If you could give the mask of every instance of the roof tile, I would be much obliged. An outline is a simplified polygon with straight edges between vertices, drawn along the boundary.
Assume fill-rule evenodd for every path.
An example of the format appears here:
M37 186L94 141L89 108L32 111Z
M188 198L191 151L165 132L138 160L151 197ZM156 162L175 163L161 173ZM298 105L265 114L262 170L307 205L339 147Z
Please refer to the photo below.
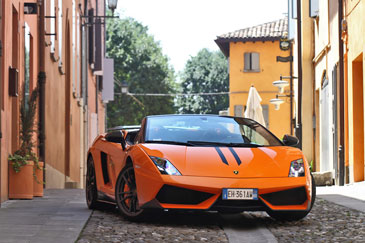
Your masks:
M217 39L225 40L234 39L237 41L237 39L241 39L242 41L251 40L256 38L258 39L273 38L278 37L278 38L282 37L286 35L288 31L288 23L287 18L283 19L259 25L243 29L231 32L218 36Z

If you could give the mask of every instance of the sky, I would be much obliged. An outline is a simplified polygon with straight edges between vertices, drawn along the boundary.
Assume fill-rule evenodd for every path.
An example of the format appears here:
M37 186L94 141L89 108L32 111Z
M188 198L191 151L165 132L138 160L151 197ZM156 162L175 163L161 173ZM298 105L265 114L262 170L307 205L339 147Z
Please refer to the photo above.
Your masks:
M183 71L185 64L190 57L196 55L201 49L206 48L213 51L220 50L214 41L218 35L284 18L287 11L287 0L182 0L119 0L116 12L122 17L132 17L149 28L149 34L153 35L156 41L159 41L164 54L168 56L171 64L177 72Z

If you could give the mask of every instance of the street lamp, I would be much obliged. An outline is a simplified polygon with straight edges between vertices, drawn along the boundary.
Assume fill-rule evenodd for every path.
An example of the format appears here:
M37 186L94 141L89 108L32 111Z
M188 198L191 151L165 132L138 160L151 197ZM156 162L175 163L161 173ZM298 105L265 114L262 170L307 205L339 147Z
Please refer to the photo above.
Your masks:
M275 110L279 110L280 109L280 105L285 102L284 101L284 100L277 98L273 98L275 99L270 99L270 103L274 105L275 106Z
M294 125L292 118L293 120L293 79L298 77L290 76L284 76L280 75L280 80L274 81L273 84L276 88L277 86L279 90L277 91L279 92L276 96L276 98L270 100L270 103L274 105L275 106L275 110L279 110L282 103L284 103L284 101L278 97L286 97L290 98L290 125L291 135L293 132L293 123ZM289 82L282 80L283 79L290 79L290 91L288 95L284 94L284 88L288 86L289 86Z
M121 84L121 93L124 94L128 94L129 93L128 89L128 85L124 80Z
M282 76L281 75L280 80L274 81L273 84L274 86L278 87L280 95L281 94L285 93L284 92L284 88L288 86L289 86L289 82L282 80Z
M291 100L292 103L292 90L290 90L290 94L288 95L283 94L284 92L285 87L289 86L289 82L282 80L283 78L285 79L289 78L291 79L296 77L283 77L281 74L280 76L280 80L275 81L274 80L273 85L278 88L278 93L280 93L276 95L276 98L270 100L270 103L274 105L275 105L275 110L279 110L280 108L280 104L284 103L284 101L278 97L289 97Z
M108 6L111 11L112 11L112 16L114 14L114 10L115 10L117 6L118 0L108 0Z

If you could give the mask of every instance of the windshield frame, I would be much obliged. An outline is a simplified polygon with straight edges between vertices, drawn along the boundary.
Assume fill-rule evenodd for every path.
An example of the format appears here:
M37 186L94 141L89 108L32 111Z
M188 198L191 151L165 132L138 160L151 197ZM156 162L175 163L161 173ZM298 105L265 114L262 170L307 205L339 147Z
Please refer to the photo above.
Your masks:
M257 147L285 146L283 142L268 129L252 119L240 117L228 116L211 115L203 114L176 114L172 115L161 115L147 116L144 120L141 131L144 135L140 134L143 136L140 140L141 143L168 144L173 144L173 141L167 141L169 142L154 140L150 140L150 141L146 139L148 135L149 127L151 120L155 118L172 117L205 117L227 118L235 120L238 124L242 125L243 124L247 126L251 125L252 126L257 126L269 137L273 144L265 145L261 144L257 146ZM195 142L193 141L184 141L186 142L179 141L175 141L176 143L175 145L196 146L214 146L212 141L212 145L194 144L189 142ZM229 143L223 144L225 143L216 142L217 146L226 146L230 147L234 143ZM253 142L246 145L255 145ZM196 142L204 143L204 141L198 141ZM239 147L247 147L245 146L236 146ZM256 147L256 146L246 146L249 147ZM264 138L267 140L269 139Z

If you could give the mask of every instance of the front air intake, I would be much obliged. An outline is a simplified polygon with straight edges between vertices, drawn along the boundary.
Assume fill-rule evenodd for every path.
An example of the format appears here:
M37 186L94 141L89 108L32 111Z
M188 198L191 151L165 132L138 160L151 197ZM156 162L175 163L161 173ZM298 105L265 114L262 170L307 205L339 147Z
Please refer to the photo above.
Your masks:
M271 204L276 206L283 205L299 205L304 204L307 199L307 195L305 187L297 187L299 188L294 188L292 189L274 192L260 195L263 199L267 201Z
M160 203L169 204L178 204L195 205L199 204L203 202L214 195L214 194L199 191L168 185L164 185L160 190L156 198Z

